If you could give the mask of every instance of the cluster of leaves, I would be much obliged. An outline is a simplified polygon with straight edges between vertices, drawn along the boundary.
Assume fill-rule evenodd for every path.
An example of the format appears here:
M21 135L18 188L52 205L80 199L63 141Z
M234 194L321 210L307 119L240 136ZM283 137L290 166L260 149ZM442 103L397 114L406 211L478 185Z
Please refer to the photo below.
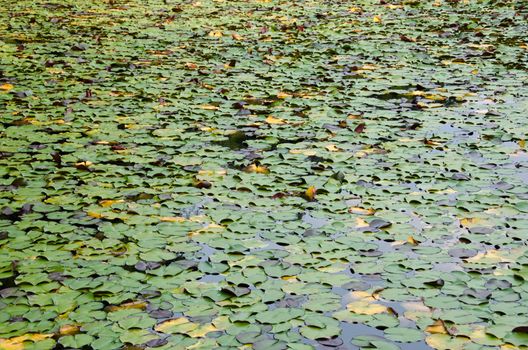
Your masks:
M113 0L44 2L19 0L0 9L2 31L0 85L2 108L0 152L0 349L148 349L234 349L243 346L258 349L360 348L365 349L527 349L528 343L528 250L525 233L528 228L528 155L525 150L528 73L527 8L515 0L210 1Z

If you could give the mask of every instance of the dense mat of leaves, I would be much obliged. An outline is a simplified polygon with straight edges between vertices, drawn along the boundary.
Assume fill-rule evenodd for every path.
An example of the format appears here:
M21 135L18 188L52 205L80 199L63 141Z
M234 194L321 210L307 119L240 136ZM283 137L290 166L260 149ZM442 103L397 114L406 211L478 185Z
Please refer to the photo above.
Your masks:
M131 0L39 1L3 1L0 12L1 43L0 249L0 349L147 349L253 348L258 349L428 349L526 349L528 345L528 156L525 145L528 105L528 10L522 1L495 0L221 1Z

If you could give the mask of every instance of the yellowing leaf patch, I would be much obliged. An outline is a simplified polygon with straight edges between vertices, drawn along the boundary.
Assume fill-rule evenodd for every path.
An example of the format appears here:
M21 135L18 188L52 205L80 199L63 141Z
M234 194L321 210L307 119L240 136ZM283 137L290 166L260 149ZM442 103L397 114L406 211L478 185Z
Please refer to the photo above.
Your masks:
M316 150L306 149L291 149L290 148L289 153L294 154L301 154L307 156L312 156L317 154L317 152Z
M223 35L222 31L218 30L212 30L214 31L210 31L208 35L210 37L214 37L218 38L223 36Z
M37 342L53 337L53 334L40 334L37 333L33 334L27 334L20 336L9 338L0 339L0 349L5 350L23 350L25 347L24 342Z
M292 95L284 92L280 92L277 94L277 98L282 99L284 99L292 97Z
M217 106L205 104L203 105L201 105L200 108L204 110L217 110L221 109Z
M61 326L59 330L59 334L62 336L67 335L71 335L78 334L80 331L80 326L78 325L73 325L69 324L71 325L65 325Z
M342 150L339 148L334 144L329 144L325 146L326 150L330 151L331 152L337 152Z
M307 200L311 201L315 200L315 198L317 190L314 186L310 186L305 192L304 195Z
M5 83L1 85L0 86L0 90L7 91L9 91L13 89L15 87L11 84L9 83Z
M383 313L387 312L388 310L386 306L365 300L357 300L359 301L354 301L348 304L347 305L347 309L352 312L359 314L368 315Z
M373 215L375 214L375 210L371 208L367 208L355 207L351 207L350 209L349 207L349 212L354 214L363 215Z
M103 200L99 201L99 204L103 207L109 207L115 204L122 203L125 201L121 199L115 199L113 200Z
M286 124L285 120L280 118L276 118L272 116L268 116L265 120L266 123L273 125L281 125Z
M433 334L446 334L448 333L444 323L442 320L436 320L435 323L429 326L424 330L427 332Z
M161 323L155 326L154 328L157 332L174 334L178 333L182 334L186 334L195 329L198 328L198 324L191 322L185 317L179 317L179 318L168 320Z
M244 172L249 173L267 174L269 173L269 169L267 167L260 165L252 164L244 168Z
M125 303L118 305L111 305L105 308L108 312L113 312L121 310L132 309L139 309L141 310L146 309L147 305L148 305L147 302L143 301L135 301L131 302Z

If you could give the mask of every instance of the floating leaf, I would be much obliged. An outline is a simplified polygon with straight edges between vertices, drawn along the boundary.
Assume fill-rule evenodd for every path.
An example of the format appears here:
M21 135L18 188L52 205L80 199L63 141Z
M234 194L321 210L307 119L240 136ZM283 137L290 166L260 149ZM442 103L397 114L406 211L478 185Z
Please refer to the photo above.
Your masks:
M407 239L407 243L408 243L413 246L415 246L419 244L419 243L414 237L410 236L408 236Z
M59 331L59 335L61 336L68 335L74 335L79 333L80 331L80 327L79 325L75 325L69 324L71 325L65 325L60 327Z
M204 110L219 110L220 108L218 106L205 104L203 105L201 105L200 108Z
M355 207L351 207L350 209L349 207L349 212L354 214L363 215L373 215L375 214L375 210L371 208L367 208Z
M287 308L278 308L269 311L265 311L258 314L255 317L258 321L263 323L272 324L282 323L299 317L303 315L304 311L299 309Z
M277 94L277 98L282 99L284 99L292 97L292 95L284 92L280 92Z
M223 33L219 30L212 30L214 31L210 31L208 35L210 37L216 37L214 38L222 37L223 35Z
M143 301L136 301L132 302L129 302L118 305L111 305L106 307L107 312L113 312L121 310L134 309L139 309L141 310L146 309L147 305L148 306L147 302Z
M385 335L388 339L399 342L414 342L419 341L424 339L423 333L418 330L409 328L401 327L396 327L394 328L389 328L384 330Z
M304 318L305 326L300 328L300 333L304 336L309 339L316 339L318 340L331 338L337 336L342 332L339 326L339 321L333 318L320 315L310 315Z
M328 144L330 145L326 145L325 147L328 151L332 152L336 152L341 151L341 149L337 147L333 144Z
M357 133L363 133L365 129L366 125L363 123L358 124L354 129L354 132Z
M272 116L269 116L265 119L266 123L273 125L281 125L286 124L285 120L280 118L276 118Z
M447 328L442 320L436 320L434 324L427 326L428 327L424 330L427 332L433 334L448 334Z
M116 199L114 200L103 200L99 201L99 204L103 207L109 207L115 204L123 203L125 201L121 199Z
M157 332L174 334L178 333L187 334L192 331L198 328L200 326L190 321L184 317L179 317L179 318L168 320L161 323L155 326L154 328Z
M7 350L20 350L25 349L27 342L37 343L45 340L51 338L54 334L46 334L32 333L6 339L0 339L0 348Z
M93 337L87 334L78 334L74 335L66 335L59 338L58 342L62 345L66 347L76 348L78 349L91 343L94 339Z
M378 304L373 301L362 300L358 300L347 304L347 309L352 312L359 314L367 315L371 315L388 312L388 310L386 306Z
M0 85L0 90L7 91L9 91L13 89L15 87L11 84L9 83L5 83Z
M244 168L244 172L250 173L267 174L269 173L269 169L267 167L260 165L252 164Z
M309 201L314 201L316 196L317 190L314 186L310 186L304 193L304 197Z

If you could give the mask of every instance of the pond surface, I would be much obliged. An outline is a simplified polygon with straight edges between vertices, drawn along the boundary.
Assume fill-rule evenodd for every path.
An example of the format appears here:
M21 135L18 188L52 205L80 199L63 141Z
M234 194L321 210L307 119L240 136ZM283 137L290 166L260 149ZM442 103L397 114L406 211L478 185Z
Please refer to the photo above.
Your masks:
M0 99L2 103L0 136L0 349L384 349L502 349L528 349L528 156L526 150L528 99L528 9L522 1L469 0L247 1L102 0L49 2L22 0L0 5L1 33Z

